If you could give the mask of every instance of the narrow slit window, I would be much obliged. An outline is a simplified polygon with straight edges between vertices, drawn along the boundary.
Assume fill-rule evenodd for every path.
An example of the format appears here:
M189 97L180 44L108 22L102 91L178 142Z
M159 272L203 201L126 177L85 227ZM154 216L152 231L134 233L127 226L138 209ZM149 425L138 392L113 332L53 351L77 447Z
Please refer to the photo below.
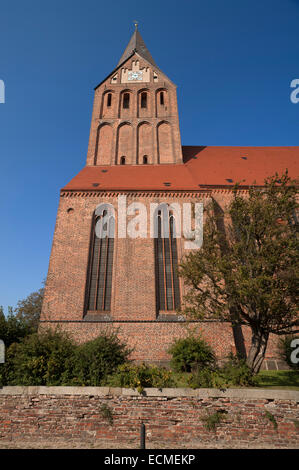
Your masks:
M112 101L112 94L110 93L108 93L107 98L107 107L111 107Z
M147 164L148 162L148 157L149 156L145 155L143 157L143 164Z
M164 106L164 92L162 92L164 91L160 92L160 105Z
M162 236L162 217L161 212L158 215L158 236L155 240L155 255L156 277L156 295L157 311L174 311L180 307L180 294L179 281L177 271L178 262L177 245L176 238L174 237L175 231L175 221L172 215L168 214L169 236L164 238Z
M124 157L123 155L120 160L120 164L123 165L125 165L126 159L125 155Z
M128 93L124 93L123 98L123 108L125 109L129 109L130 101L130 94Z
M93 226L93 233L90 251L90 265L88 285L88 303L87 307L89 311L110 311L111 305L112 275L114 243L114 219L112 215L105 222L101 228L106 232L102 239L96 235L96 223L103 217L107 216L107 212L104 211L103 216L97 217Z
M147 108L147 93L145 92L144 91L141 95L141 108Z

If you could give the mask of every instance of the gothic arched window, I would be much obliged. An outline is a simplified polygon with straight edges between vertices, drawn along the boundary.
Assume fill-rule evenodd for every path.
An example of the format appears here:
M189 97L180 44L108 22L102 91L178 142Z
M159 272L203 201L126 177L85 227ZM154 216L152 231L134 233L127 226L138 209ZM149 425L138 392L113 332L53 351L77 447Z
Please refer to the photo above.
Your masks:
M114 241L113 234L114 236L115 223L113 215L108 218L107 211L104 211L102 216L95 218L92 229L93 231L91 239L89 275L88 284L88 288L87 309L90 311L110 311L111 303L112 277L113 259ZM97 222L101 223L97 231L96 230L96 226ZM96 236L101 233L102 237ZM107 220L103 219L104 217L109 219Z
M141 108L147 108L147 94L146 92L142 92L141 95Z
M125 109L129 109L130 99L130 94L128 93L124 93L123 98L123 108Z
M161 211L158 211L158 236L155 240L155 255L156 277L156 286L157 308L158 311L175 310L179 308L180 304L180 294L179 281L177 271L178 261L176 237L174 237L175 229L175 220L172 214L167 212L168 234L169 236L162 237L162 218L166 214L162 215Z
M112 101L112 93L108 93L107 98L107 107L111 107Z

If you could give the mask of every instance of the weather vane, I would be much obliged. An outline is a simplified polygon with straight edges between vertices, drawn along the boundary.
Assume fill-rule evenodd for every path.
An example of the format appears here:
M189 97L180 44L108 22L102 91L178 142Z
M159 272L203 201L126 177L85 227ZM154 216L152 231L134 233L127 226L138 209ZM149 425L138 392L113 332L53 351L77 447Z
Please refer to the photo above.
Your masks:
M137 30L138 26L138 21L136 20L134 20L135 30Z

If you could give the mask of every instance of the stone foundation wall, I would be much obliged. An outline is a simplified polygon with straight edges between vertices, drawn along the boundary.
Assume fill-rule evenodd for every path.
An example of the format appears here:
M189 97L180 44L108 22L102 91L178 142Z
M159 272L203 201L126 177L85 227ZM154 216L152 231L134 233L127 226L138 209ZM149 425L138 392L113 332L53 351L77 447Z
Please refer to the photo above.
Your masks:
M299 448L299 391L289 391L254 389L231 389L224 391L212 389L145 389L143 396L134 390L104 387L2 387L0 391L0 444L9 440L15 442L31 440L34 445L42 440L61 439L72 441L91 442L105 441L108 448L112 448L115 442L126 447L138 448L141 422L145 423L146 427L147 444L157 447L194 448L203 446L214 447L220 442L227 447L255 447ZM205 418L219 412L223 418L214 430L207 430Z

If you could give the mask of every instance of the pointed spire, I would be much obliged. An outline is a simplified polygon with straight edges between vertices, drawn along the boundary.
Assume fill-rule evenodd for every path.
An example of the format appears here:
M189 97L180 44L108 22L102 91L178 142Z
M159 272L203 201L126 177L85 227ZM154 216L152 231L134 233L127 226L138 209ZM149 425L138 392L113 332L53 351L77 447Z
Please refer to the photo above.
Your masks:
M131 56L133 52L137 52L138 54L149 62L153 65L156 66L156 65L142 38L138 30L138 23L135 19L134 23L135 27L135 30L118 64L118 66Z

